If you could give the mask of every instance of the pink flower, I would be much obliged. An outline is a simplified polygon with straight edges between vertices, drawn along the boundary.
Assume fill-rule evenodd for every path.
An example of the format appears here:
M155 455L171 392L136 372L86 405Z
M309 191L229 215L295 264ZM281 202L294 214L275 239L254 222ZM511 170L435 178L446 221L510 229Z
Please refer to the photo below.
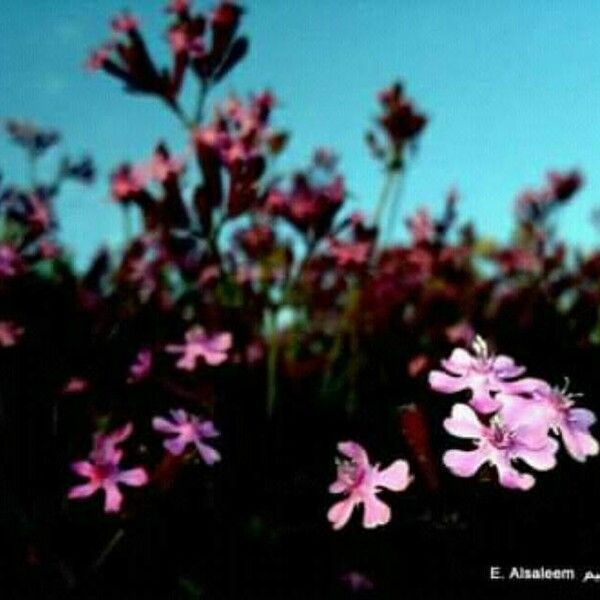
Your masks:
M596 456L599 452L599 443L589 432L590 427L595 424L596 418L593 412L587 409L574 407L575 400L578 395L568 393L566 384L563 389L553 388L547 385L535 391L533 395L533 400L541 403L547 409L548 425L555 433L560 433L564 445L568 453L577 461L584 462L588 456Z
M206 464L211 465L219 461L221 457L218 451L204 443L204 440L214 438L220 435L214 426L213 421L201 419L200 417L188 413L182 409L170 411L172 421L159 417L155 417L152 422L154 429L163 433L172 434L172 437L164 441L164 446L171 454L181 455L189 444L193 444Z
M96 71L102 69L110 58L116 45L112 42L107 42L91 53L86 61L85 66L89 71Z
M345 243L335 240L331 240L329 250L340 267L361 266L367 262L371 249L372 244L369 242L351 242Z
M469 389L473 392L469 404L482 414L488 414L496 411L502 406L494 394L501 392L518 394L523 393L530 393L544 384L541 380L533 378L516 379L525 372L525 367L517 366L511 357L503 355L493 356L489 354L487 345L481 337L476 336L473 346L474 355L461 348L454 349L449 358L442 361L442 365L447 372L433 370L429 376L429 384L435 390L442 393L454 393Z
M497 469L499 482L502 486L513 489L529 490L536 482L532 475L517 471L513 466L512 461L520 459L536 470L545 471L553 468L556 463L555 455L558 449L558 443L547 435L547 424L541 411L531 412L528 407L529 401L514 397L505 397L501 411L492 418L488 426L480 422L475 412L467 405L459 404L453 405L451 417L444 421L444 428L454 436L474 440L477 447L472 451L450 450L443 455L443 461L452 473L460 477L469 477L474 475L483 464L488 463Z
M0 321L0 347L10 347L16 345L19 339L23 335L24 329L17 325L12 321Z
M343 493L347 495L345 499L334 504L330 509L327 516L336 531L342 528L348 521L356 505L364 504L363 524L364 528L372 528L388 523L391 517L391 512L388 506L377 498L377 494L384 488L394 491L403 491L411 482L408 463L403 460L397 460L381 472L378 464L371 466L366 452L358 443L349 441L338 443L338 451L349 459L338 463L336 481L330 485L329 492L336 494Z
M190 0L170 0L167 5L165 9L167 13L184 14L189 10L190 6Z
M170 177L179 175L185 169L185 162L183 158L171 157L161 150L157 150L146 166L148 177L161 183L165 183Z
M195 369L198 358L202 357L208 365L215 366L219 365L227 360L227 351L232 347L232 337L231 333L225 332L220 332L213 334L207 334L203 328L199 326L195 326L185 334L185 343L182 345L170 345L166 346L166 351L170 353L183 354L177 363L177 367L181 369L191 371Z
M72 487L67 496L71 499L77 499L89 497L99 490L103 490L105 494L105 501L104 508L105 512L120 512L123 496L119 488L119 484L137 487L145 485L148 481L148 476L144 468L140 467L121 471L119 464L123 456L122 450L118 449L117 445L125 440L132 432L132 424L128 424L123 427L109 434L95 434L93 448L88 461L80 461L72 463L71 468L76 474L89 479L88 483Z
M421 244L433 242L435 235L435 224L427 208L421 208L416 211L414 216L407 219L406 224L411 234L413 245Z
M128 13L123 13L123 14L113 18L111 22L111 26L112 30L116 33L128 33L135 30L139 27L139 20L134 16Z
M151 371L153 359L152 352L148 349L141 349L137 355L135 360L131 365L129 371L129 376L127 380L128 383L136 383L148 377Z
M118 201L126 200L140 193L144 188L147 182L147 174L142 166L137 165L133 167L129 165L123 165L111 175L111 190L113 198Z

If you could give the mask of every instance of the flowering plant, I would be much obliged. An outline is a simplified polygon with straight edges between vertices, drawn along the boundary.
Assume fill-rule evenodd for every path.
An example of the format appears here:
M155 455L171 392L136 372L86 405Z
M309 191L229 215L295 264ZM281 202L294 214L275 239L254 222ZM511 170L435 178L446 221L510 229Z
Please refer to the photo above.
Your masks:
M6 121L6 133L26 154L32 171L28 188L0 181L0 421L5 469L6 510L18 590L35 594L38 585L58 597L145 593L168 597L228 597L235 598L328 597L347 592L392 594L401 581L440 568L440 577L453 571L444 540L468 554L464 529L509 533L497 543L502 560L520 528L530 527L518 542L533 552L544 547L544 518L569 535L552 510L575 505L587 519L600 496L597 472L593 405L600 382L600 252L576 253L557 237L552 220L584 184L578 170L549 172L544 189L525 192L516 199L514 239L507 243L488 240L459 218L460 195L450 190L439 216L424 207L405 217L407 242L385 244L387 224L400 222L398 185L429 121L398 82L378 94L381 113L366 135L367 146L383 172L384 182L372 215L347 210L349 192L334 152L318 148L306 167L285 175L274 170L290 134L272 124L279 99L269 90L210 104L215 87L246 57L250 41L240 33L245 10L236 2L223 0L206 15L186 0L171 0L166 7L169 67L158 66L135 15L126 12L111 21L112 38L91 54L86 65L123 83L127 92L157 98L185 131L189 144L177 153L159 140L147 159L114 166L109 193L128 224L122 249L101 248L85 271L78 273L61 243L54 205L63 184L93 182L96 170L90 157L62 159L52 182L41 182L36 169L39 158L59 142L59 133L16 120ZM477 540L475 561L498 560L484 540ZM552 385L561 376L570 376L583 397ZM196 98L189 108L184 83L190 79ZM468 441L458 450L447 433ZM517 506L529 511L530 523L517 515ZM552 492L554 504L535 511ZM457 402L451 407L440 394L451 394ZM334 463L336 447L345 459Z

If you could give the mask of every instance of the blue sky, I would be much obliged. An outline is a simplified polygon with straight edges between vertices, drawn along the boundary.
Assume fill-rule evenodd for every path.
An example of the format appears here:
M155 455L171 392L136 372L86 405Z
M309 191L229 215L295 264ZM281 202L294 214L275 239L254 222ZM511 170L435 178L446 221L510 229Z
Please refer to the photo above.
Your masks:
M593 206L600 205L600 35L600 4L595 0L571 2L548 0L300 0L245 0L248 13L243 29L250 35L252 46L249 58L213 95L213 100L235 90L240 93L271 87L282 101L276 123L292 130L293 139L282 165L291 166L303 164L317 145L338 149L356 208L370 209L379 194L382 173L364 148L363 135L376 111L375 92L397 77L405 82L408 93L432 119L410 168L403 192L403 216L423 204L438 210L449 187L456 186L462 194L461 215L474 220L480 230L501 238L510 234L512 199L525 186L540 186L547 168L582 168L588 180L585 189L560 217L559 229L565 237L588 246L599 239L588 219ZM107 199L106 180L111 168L121 160L147 158L157 140L166 138L177 150L186 144L175 120L156 102L124 95L116 82L101 74L91 75L81 67L88 50L106 38L108 17L125 7L140 15L152 47L164 53L162 0L24 0L5 5L0 21L0 116L26 118L62 130L68 151L93 153L100 168L100 180L92 189L70 187L60 200L64 236L84 261L100 241L116 244L121 240L120 213ZM19 162L3 136L0 140L0 168L13 180L24 176ZM196 5L208 8L212 2L196 0Z

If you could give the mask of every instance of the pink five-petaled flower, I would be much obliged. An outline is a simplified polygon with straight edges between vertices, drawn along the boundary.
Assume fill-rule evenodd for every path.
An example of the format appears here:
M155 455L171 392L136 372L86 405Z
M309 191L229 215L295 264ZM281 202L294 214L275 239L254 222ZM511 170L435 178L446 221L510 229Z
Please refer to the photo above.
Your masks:
M202 357L208 365L215 366L219 365L227 360L227 351L232 347L232 337L231 333L225 332L219 332L212 334L207 334L202 326L195 326L185 334L185 343L182 345L166 345L166 351L170 353L183 354L177 363L177 367L181 369L191 371L195 369L198 358Z
M481 414L489 414L498 410L502 406L495 396L498 392L513 394L531 393L544 384L541 380L533 378L518 379L525 371L525 367L517 366L511 357L502 355L494 356L489 354L487 344L480 336L476 336L473 346L474 355L461 348L454 349L449 358L442 360L442 365L447 372L434 370L429 375L429 384L434 390L444 393L454 393L469 389L473 392L469 404Z
M125 470L121 470L119 464L123 456L123 451L116 446L125 440L132 432L132 424L128 424L123 427L108 434L96 433L94 437L94 444L88 460L75 462L70 466L76 474L89 479L88 483L72 487L67 496L71 499L79 499L88 497L102 489L105 494L104 512L119 512L123 501L123 496L119 488L119 484L137 487L145 485L148 481L148 476L144 468L140 467Z
M451 416L444 421L444 428L454 436L474 440L477 446L473 451L449 450L443 455L443 461L452 473L460 477L469 477L474 475L483 464L488 463L497 468L499 482L502 486L513 489L529 490L536 482L532 475L520 472L513 467L512 460L520 459L536 470L543 471L551 469L556 465L555 455L558 449L558 443L548 436L547 422L542 411L531 411L527 405L532 403L517 397L502 397L503 405L502 410L490 420L489 426L481 423L476 414L470 407L464 404L453 405Z
M394 491L403 491L411 482L408 463L403 460L397 460L384 470L380 470L378 464L370 465L367 453L358 443L349 441L338 443L338 449L348 460L339 461L337 467L337 480L328 487L330 492L336 494L345 493L347 497L333 505L328 512L327 518L332 524L335 530L342 528L348 521L356 505L364 504L363 524L364 528L372 528L388 523L391 517L391 511L387 505L377 498L377 494L384 488Z
M206 464L212 465L221 459L219 452L204 442L204 440L214 438L220 435L214 426L213 421L201 419L200 417L187 413L184 409L170 410L171 421L161 417L155 417L152 422L154 429L174 436L164 441L164 446L172 455L181 455L189 444L193 444Z
M543 405L547 411L549 427L555 432L560 434L566 450L577 461L584 462L588 456L596 456L599 452L599 443L589 432L590 427L597 421L593 412L584 408L575 408L574 404L578 394L567 393L568 380L563 389L553 388L547 385L536 390L533 395L533 399Z

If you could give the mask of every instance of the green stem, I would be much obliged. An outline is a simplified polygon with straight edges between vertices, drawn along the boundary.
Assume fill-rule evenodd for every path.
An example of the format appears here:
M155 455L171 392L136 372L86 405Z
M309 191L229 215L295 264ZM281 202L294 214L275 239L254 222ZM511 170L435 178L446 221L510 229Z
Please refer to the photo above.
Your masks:
M96 571L102 566L108 557L120 542L125 534L124 528L120 528L116 533L109 541L93 564L91 570Z
M391 170L387 170L384 182L378 203L375 210L373 220L373 224L379 231L382 218L388 203L388 199L392 190L394 182L396 178L397 171Z
M123 205L122 204L123 225L124 245L126 246L129 242L132 236L131 212L129 206Z
M277 397L277 367L279 347L278 341L276 316L278 309L268 308L265 314L265 325L267 330L268 342L267 371L267 415L271 417L274 409Z
M383 240L384 243L389 242L400 213L399 210L402 197L404 177L403 179L399 172L396 178L396 183L393 194L391 194L391 200L389 212L389 217Z

